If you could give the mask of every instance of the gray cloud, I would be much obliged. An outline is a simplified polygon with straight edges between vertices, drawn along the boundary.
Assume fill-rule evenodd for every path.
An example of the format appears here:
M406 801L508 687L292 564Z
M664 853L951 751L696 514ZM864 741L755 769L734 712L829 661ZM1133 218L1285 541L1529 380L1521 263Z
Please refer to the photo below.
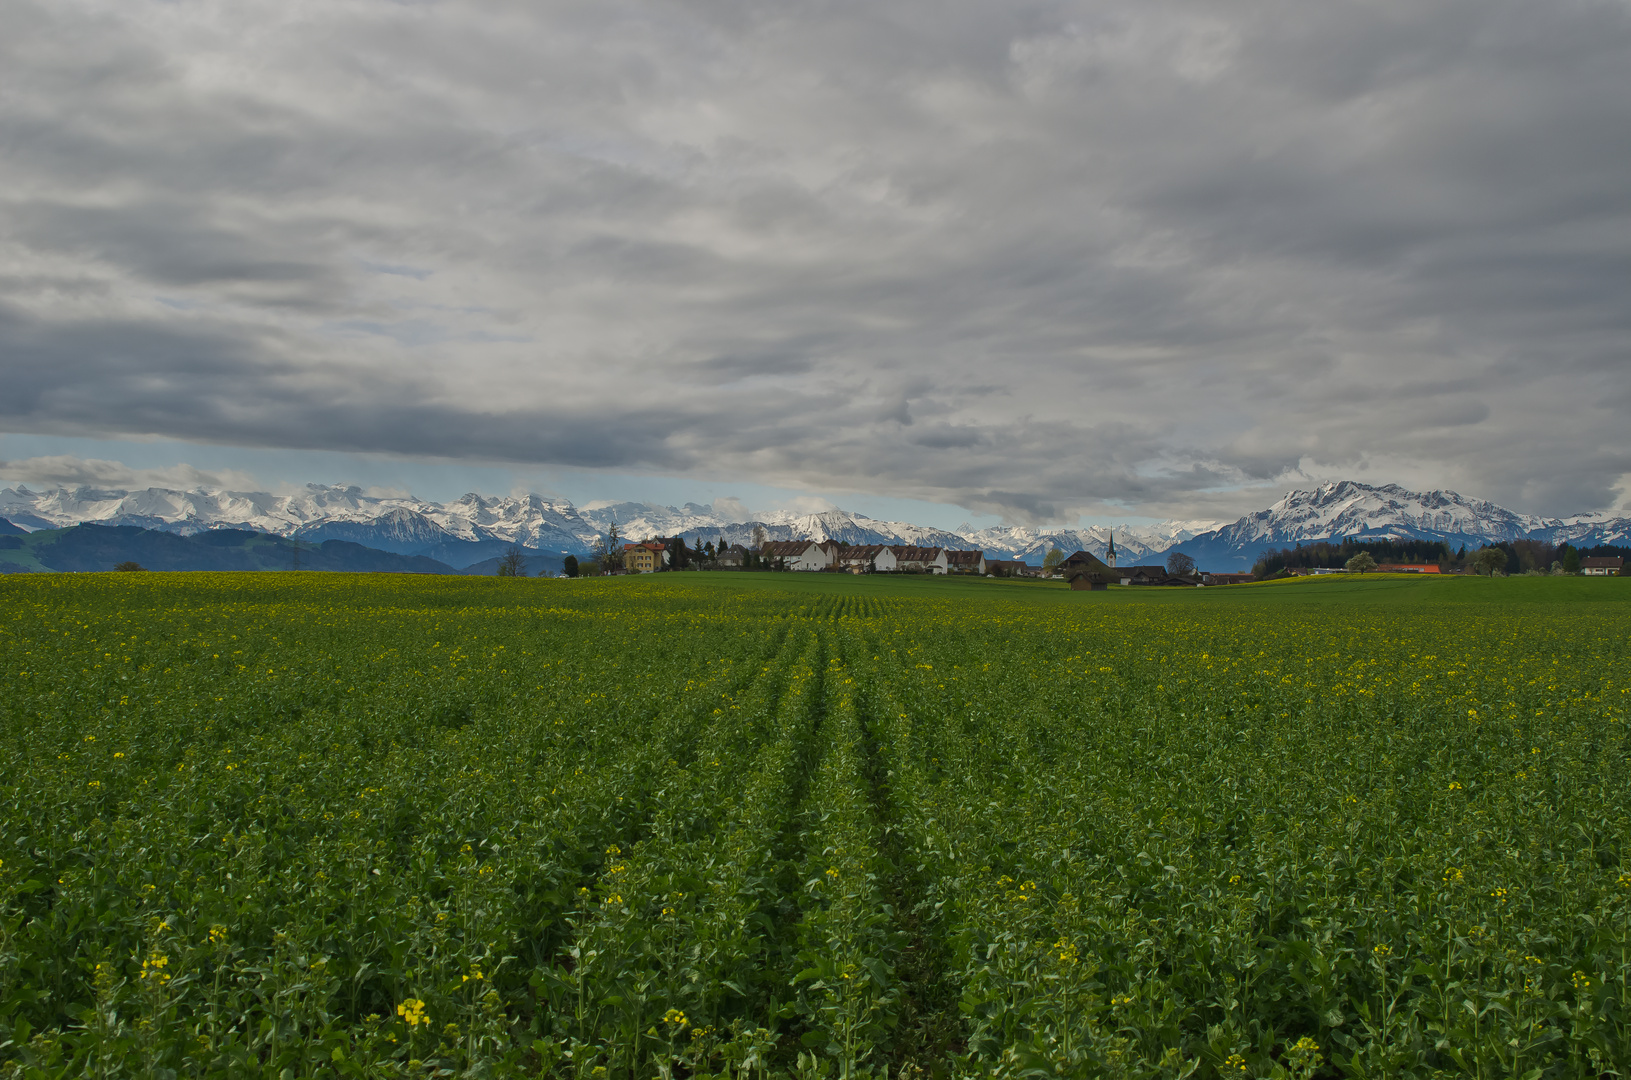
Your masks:
M633 469L939 500L1028 521L1096 512L1227 515L1261 503L1261 487L1339 476L1445 486L1548 514L1609 505L1631 472L1624 416L1631 345L1631 11L1619 0L1433 0L1427 3L920 3L604 0L548 4L246 2L227 9L152 0L0 0L0 424L13 431L176 437L209 442Z
M124 489L159 487L185 490L201 487L257 491L259 482L255 476L238 470L202 470L187 464L155 469L132 468L115 461L82 458L68 455L47 455L15 460L0 460L0 478L9 483L55 486Z

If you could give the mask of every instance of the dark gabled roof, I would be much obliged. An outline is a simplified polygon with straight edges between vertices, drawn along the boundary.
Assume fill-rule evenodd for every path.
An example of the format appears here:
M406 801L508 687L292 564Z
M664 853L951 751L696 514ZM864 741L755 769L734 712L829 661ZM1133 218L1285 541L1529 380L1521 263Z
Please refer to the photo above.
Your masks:
M1581 568L1613 568L1617 569L1623 566L1624 562L1623 557L1588 557L1581 560Z
M1075 573L1086 572L1103 573L1110 576L1115 573L1106 564L1090 553L1079 550L1059 564L1058 570L1068 576L1074 576Z
M979 564L984 553L977 550L958 550L946 549L945 553L948 563L974 565Z
M874 558L884 550L884 545L852 545L840 551L840 560L845 561L868 561Z
M936 547L922 547L907 545L890 545L891 550L899 560L924 561L932 561L943 549Z
M805 540L798 541L772 541L764 543L760 549L760 554L772 557L795 557L801 555L812 546L816 546L813 541Z

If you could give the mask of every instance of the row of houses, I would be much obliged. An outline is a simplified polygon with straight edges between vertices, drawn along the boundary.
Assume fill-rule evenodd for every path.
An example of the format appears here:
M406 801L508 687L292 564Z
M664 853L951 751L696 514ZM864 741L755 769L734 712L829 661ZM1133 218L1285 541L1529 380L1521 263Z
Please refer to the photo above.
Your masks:
M846 571L854 573L903 572L988 574L994 572L993 567L1020 567L1035 572L1023 563L1001 563L987 560L981 551L898 545L842 545L835 541L767 541L755 552L736 544L717 552L713 561L720 568L741 569L754 554L766 567L795 571ZM669 538L623 545L623 566L627 572L652 572L670 568L677 544Z
M858 574L885 572L963 573L983 575L989 571L987 562L982 551L903 545L841 545L834 541L782 541L765 543L759 550L760 557L770 564L786 569L800 571L840 570Z
M1104 588L1109 584L1180 587L1234 583L1252 579L1250 574L1173 574L1157 565L1115 568L1113 553L1107 563L1084 551L1078 551L1049 572L1020 561L988 559L982 551L906 545L844 545L834 541L795 540L765 542L755 551L734 544L716 553L713 565L723 569L741 569L754 557L766 568L808 572L837 571L857 574L901 572L1017 577L1063 576L1076 588ZM624 546L624 569L630 572L649 572L670 568L670 554L678 545L673 539L660 539Z

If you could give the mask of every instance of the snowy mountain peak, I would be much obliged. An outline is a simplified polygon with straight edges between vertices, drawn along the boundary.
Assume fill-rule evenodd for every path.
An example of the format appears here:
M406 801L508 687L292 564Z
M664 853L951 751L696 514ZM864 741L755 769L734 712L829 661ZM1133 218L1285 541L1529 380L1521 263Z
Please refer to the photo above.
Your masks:
M1272 505L1227 524L1215 521L1168 521L1151 525L1053 529L1005 527L948 531L832 509L811 513L781 510L742 522L696 502L677 507L638 502L594 502L583 508L537 493L492 497L470 492L445 505L407 495L373 495L356 486L309 484L292 495L214 490L58 488L37 492L23 486L0 490L0 516L29 531L88 522L135 525L185 534L220 528L242 528L315 540L342 539L406 555L425 555L459 567L494 557L515 544L536 552L584 554L594 549L615 522L620 536L631 540L682 535L688 543L752 544L756 538L833 540L853 544L899 544L985 550L992 557L1039 562L1052 548L1104 556L1113 530L1120 566L1161 560L1175 546L1211 570L1248 565L1263 549L1344 536L1441 539L1453 545L1503 542L1525 536L1580 545L1631 542L1631 519L1596 512L1552 520L1521 514L1444 489L1419 493L1395 486L1342 481L1288 492Z

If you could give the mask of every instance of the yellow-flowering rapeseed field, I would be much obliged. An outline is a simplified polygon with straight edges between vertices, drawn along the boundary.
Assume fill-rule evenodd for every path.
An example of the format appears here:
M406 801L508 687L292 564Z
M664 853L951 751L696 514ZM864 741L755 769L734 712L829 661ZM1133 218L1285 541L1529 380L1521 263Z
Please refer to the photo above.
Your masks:
M0 579L0 1074L31 1077L898 1077L1598 1077L1631 1071L1631 675L1626 668L1631 593L1621 581L1358 582L1086 593L1029 585L700 574L576 581L286 574L66 575Z

